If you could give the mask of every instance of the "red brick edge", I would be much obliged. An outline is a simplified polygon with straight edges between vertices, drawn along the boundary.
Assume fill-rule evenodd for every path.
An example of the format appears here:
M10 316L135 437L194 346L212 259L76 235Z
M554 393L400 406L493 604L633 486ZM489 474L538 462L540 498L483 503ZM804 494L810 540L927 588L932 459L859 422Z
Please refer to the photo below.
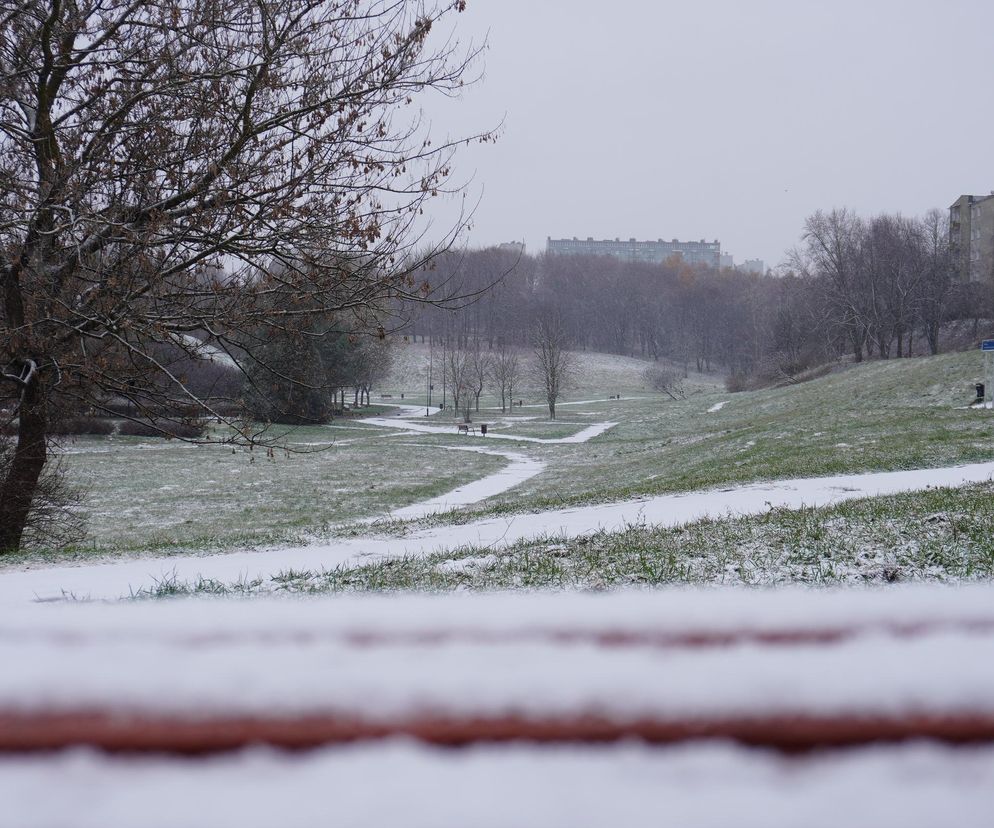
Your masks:
M604 743L633 738L655 744L669 744L701 739L724 739L747 745L792 752L928 738L953 745L994 741L994 714L916 715L888 718L876 716L780 716L686 720L635 719L627 721L588 716L535 719L514 716L466 717L415 716L391 721L370 721L347 716L311 715L296 717L194 717L96 712L7 714L0 712L0 753L52 750L85 745L112 752L152 752L191 755L229 751L259 743L287 749L303 749L390 737L409 737L433 745L462 746L488 742L528 741L538 743Z

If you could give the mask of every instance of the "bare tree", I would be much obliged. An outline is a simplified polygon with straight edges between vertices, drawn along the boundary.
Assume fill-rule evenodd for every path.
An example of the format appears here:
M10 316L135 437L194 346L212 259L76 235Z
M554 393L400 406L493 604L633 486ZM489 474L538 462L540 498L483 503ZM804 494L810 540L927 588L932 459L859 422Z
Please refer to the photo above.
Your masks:
M49 424L59 409L106 408L111 400L125 400L168 434L169 414L180 401L217 415L158 356L163 345L179 347L192 359L203 358L198 342L251 361L274 331L308 334L312 315L344 312L366 329L382 325L382 312L399 298L432 298L422 267L451 242L451 235L428 247L418 235L425 203L448 187L454 142L432 143L413 107L424 90L456 91L467 77L472 56L434 29L466 3L395 0L168 0L108 3L101 0L32 0L0 6L0 384L17 407L19 429L12 455L0 481L0 551L18 548L48 451Z
M556 404L563 391L570 387L575 378L577 369L574 355L567 350L568 340L566 329L561 316L556 312L545 312L537 320L533 333L534 372L536 380L543 387L551 419L555 419Z
M642 379L652 389L665 394L675 401L687 398L682 377L680 373L670 368L655 364L644 369L642 373Z
M806 258L798 261L799 269L815 276L823 287L825 304L831 308L837 324L848 339L856 362L863 361L872 302L871 292L865 274L865 247L866 225L859 217L844 209L836 209L827 214L819 211L806 220L803 239L806 244Z
M932 209L921 221L922 254L925 265L925 277L923 281L919 312L926 339L933 355L939 353L939 333L949 299L955 271L955 264L949 241L948 214Z
M490 367L490 378L493 386L499 393L502 413L506 411L508 405L513 406L513 391L519 380L521 371L521 364L517 353L502 342L495 351Z
M469 353L465 349L453 348L447 351L445 367L448 375L453 402L453 409L457 416L461 405L464 409L464 419L469 421L472 390L472 379Z
M478 340L468 354L468 372L471 385L470 389L473 395L475 403L475 410L479 413L480 398L491 370L492 360L490 354L481 349L479 341Z
M393 360L393 354L386 340L366 340L359 343L353 368L357 404L370 405L370 394L374 385L382 381L389 371Z

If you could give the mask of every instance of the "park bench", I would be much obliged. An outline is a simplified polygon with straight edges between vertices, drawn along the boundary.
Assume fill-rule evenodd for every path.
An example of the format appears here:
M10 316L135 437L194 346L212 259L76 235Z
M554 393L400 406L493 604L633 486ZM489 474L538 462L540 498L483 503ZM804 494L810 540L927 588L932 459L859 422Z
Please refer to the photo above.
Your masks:
M395 768L401 744L415 775L442 761L449 769L477 761L475 778L504 782L510 755L540 779L555 755L580 764L613 742L643 772L600 775L608 799L621 777L633 779L648 802L665 803L657 788L668 775L644 769L689 756L692 779L706 778L712 756L713 779L698 790L726 784L732 776L748 789L768 778L771 798L793 786L799 775L819 780L834 759L854 762L865 773L878 773L886 763L974 761L988 774L965 787L940 774L931 785L946 785L951 807L994 786L994 673L987 665L994 641L994 587L850 591L748 591L722 590L567 594L341 597L332 602L182 600L118 605L73 605L6 611L0 619L5 662L19 668L0 672L0 759L10 772L24 755L26 772L87 780L79 795L89 809L98 776L103 797L121 796L134 780L131 763L114 763L106 753L146 753L147 769L162 766L163 785L175 783L176 773L209 773L204 763L183 764L183 756L216 754L215 763L239 748L261 745L297 750L338 745L337 752L251 754L251 763L271 762L278 778L333 756ZM911 794L900 771L864 781L890 808ZM3 807L10 824L21 824L18 808L38 808L38 801L12 788ZM475 747L457 763L418 745ZM473 824L469 805L433 824ZM665 745L706 743L711 753L666 752ZM72 774L59 774L65 748L90 747L90 752L71 755ZM363 783L370 802L389 777L373 774ZM794 807L820 807L795 790ZM538 744L557 747L555 753L529 753ZM510 818L506 824L551 824ZM776 752L796 758L777 765ZM756 762L771 766L757 777ZM504 742L499 754L485 746Z
M258 741L298 748L396 734L443 744L468 744L479 740L600 741L636 737L655 743L719 738L787 750L920 738L994 743L994 674L980 658L994 643L994 587L972 591L941 588L906 606L878 591L846 595L813 592L784 601L775 593L710 592L620 593L609 596L476 596L449 598L340 599L333 604L183 602L119 607L79 607L40 616L38 628L0 621L0 636L23 669L0 675L0 751L50 748L79 743L114 749L208 752ZM391 687L389 711L370 703L387 683ZM875 672L873 664L882 655L904 668ZM71 689L83 682L89 688L85 700L74 706ZM145 670L157 677L134 688L129 678ZM264 667L274 657L285 667L273 675ZM850 681L866 684L865 698L850 691ZM937 682L930 664L943 663L943 678ZM246 671L253 676L251 691L239 684ZM63 664L64 669L31 669L30 665Z
M471 430L475 435L477 432L477 426L471 423L457 423L457 433L464 433L468 435ZM481 435L486 436L488 429L488 424L484 423L482 424L478 424L479 431Z

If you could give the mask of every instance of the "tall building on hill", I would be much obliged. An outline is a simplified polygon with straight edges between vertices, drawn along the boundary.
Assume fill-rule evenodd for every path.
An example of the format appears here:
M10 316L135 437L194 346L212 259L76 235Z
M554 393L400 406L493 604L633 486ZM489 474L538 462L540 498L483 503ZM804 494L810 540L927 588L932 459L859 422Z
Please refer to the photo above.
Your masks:
M552 239L550 236L547 240L547 253L562 255L607 255L634 262L661 263L674 256L679 256L689 265L702 265L716 269L720 266L721 250L719 241L707 242L703 239L698 242L682 242L675 239L667 242L660 239L656 241L638 241L634 238L624 241L617 238L613 240L595 240L591 237L582 240L575 237L571 239Z
M960 280L972 282L994 280L994 192L986 196L962 195L950 207L949 224L950 242Z

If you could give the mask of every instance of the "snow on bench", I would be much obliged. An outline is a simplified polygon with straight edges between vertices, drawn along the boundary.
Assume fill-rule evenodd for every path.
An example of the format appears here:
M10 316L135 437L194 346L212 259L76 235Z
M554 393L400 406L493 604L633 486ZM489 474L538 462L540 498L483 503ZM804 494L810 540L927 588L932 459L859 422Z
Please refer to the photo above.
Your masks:
M986 826L994 804L994 586L851 590L668 590L581 594L413 595L277 601L185 600L122 604L72 604L13 607L0 617L0 783L3 823L21 826L220 826L433 826L696 826Z
M156 603L25 608L0 619L0 663L19 666L0 673L0 752L48 749L83 744L109 749L211 753L261 742L294 749L401 735L444 746L522 739L545 743L607 742L635 737L654 744L717 738L791 751L926 738L952 743L994 742L994 591L990 587L866 590L862 592L674 590L586 595L517 595L363 598L316 602L169 601Z

